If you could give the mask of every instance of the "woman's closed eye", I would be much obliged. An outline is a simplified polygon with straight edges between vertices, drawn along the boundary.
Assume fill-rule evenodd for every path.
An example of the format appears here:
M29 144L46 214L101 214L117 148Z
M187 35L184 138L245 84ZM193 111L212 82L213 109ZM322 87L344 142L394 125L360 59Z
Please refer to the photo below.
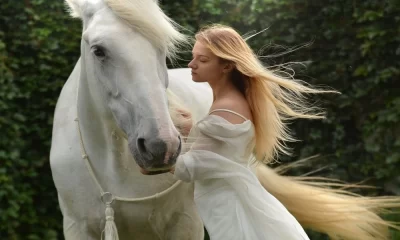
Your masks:
M202 62L203 63L208 61L208 58L203 56L196 56L198 57L192 56L192 61L196 59L197 58L199 62Z
M207 62L208 60L208 58L202 57L200 57L199 60L201 62Z

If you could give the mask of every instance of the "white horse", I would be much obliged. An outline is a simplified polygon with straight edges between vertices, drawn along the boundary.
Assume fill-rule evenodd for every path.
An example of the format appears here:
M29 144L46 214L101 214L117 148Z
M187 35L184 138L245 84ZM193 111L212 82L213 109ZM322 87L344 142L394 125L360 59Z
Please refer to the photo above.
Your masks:
M166 172L174 164L181 149L180 135L173 123L172 119L178 119L176 112L170 113L171 106L180 109L175 98L167 98L167 87L183 102L183 106L191 110L194 122L205 115L210 107L212 98L211 89L206 85L192 83L189 69L170 70L168 75L165 57L172 53L176 44L186 39L174 28L172 21L163 14L156 1L122 0L66 0L73 15L82 19L83 27L80 58L62 90L55 110L50 160L54 182L58 192L59 203L63 216L64 235L66 240L95 239L118 239L110 236L118 231L119 239L165 239L178 240L182 239L199 240L204 238L203 225L193 201L193 185L176 181L170 173L148 176L139 173L141 168L154 173Z

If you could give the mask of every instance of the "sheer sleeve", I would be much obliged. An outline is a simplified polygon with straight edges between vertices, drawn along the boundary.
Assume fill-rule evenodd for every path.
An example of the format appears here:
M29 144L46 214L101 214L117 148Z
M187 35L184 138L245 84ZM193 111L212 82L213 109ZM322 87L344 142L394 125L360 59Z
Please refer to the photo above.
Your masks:
M248 169L243 165L231 160L231 154L235 152L235 141L232 142L232 139L236 139L243 144L243 138L239 138L250 129L247 128L239 127L221 120L215 121L204 121L198 122L197 126L198 130L195 142L192 145L189 151L179 156L176 162L174 176L183 181L189 182L199 180L203 180L217 178L227 178L237 176L241 172Z

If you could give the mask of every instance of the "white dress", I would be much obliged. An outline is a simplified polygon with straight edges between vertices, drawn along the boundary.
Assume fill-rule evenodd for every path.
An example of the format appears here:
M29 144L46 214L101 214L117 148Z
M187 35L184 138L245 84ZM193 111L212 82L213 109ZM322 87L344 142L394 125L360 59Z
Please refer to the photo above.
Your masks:
M195 137L195 141L189 151L178 157L174 174L177 178L187 182L194 181L195 187L195 202L211 240L308 240L309 238L299 223L275 197L265 190L257 178L246 156L247 146L254 136L254 127L251 121L236 113L228 110L220 109L216 111L227 111L236 114L246 120L240 124L233 124L223 118L216 115L209 115L195 125L190 133L190 137Z

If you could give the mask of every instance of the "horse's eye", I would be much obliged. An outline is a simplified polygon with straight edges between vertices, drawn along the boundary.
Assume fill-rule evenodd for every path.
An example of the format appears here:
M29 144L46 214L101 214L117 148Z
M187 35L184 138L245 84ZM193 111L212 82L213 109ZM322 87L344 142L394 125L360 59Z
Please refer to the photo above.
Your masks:
M106 56L104 50L102 48L98 47L93 47L93 51L94 55L100 58L104 58Z

